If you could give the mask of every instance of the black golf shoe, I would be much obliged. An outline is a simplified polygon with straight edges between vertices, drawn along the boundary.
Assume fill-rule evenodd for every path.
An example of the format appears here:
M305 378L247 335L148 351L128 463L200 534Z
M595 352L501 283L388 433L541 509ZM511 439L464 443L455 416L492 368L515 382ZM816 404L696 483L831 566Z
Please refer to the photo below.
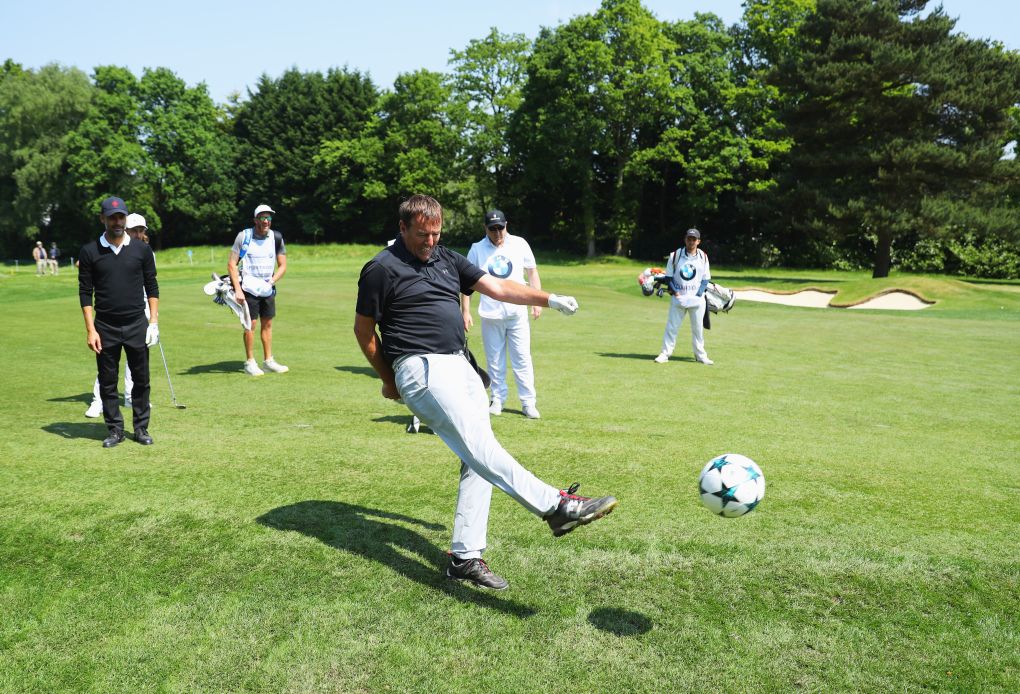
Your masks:
M458 560L451 554L446 571L446 576L451 579L469 583L478 587L493 590L505 590L510 586L505 579L491 571L484 560L477 558Z
M123 431L119 430L110 430L108 437L102 441L102 446L105 448L111 448L116 446L125 440L125 435Z
M140 444L145 445L152 445L154 442L152 437L148 433L146 428L137 428L134 433L134 440Z
M545 518L555 536L559 537L570 532L578 526L590 523L611 513L618 503L615 497L609 496L594 499L574 494L579 487L579 483L575 483L566 490L560 490L561 497L557 508Z

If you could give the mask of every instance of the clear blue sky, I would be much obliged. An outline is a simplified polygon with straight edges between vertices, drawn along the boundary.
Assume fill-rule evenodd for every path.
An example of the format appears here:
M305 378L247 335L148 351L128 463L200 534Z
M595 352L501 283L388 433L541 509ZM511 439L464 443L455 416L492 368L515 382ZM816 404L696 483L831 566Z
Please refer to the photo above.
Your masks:
M232 91L246 92L263 72L275 77L290 67L311 71L345 66L369 73L377 85L388 88L399 73L422 68L445 71L450 49L463 49L471 39L484 37L493 26L505 33L517 32L534 39L541 26L554 26L574 16L595 11L599 0L513 0L506 2L439 0L432 2L393 0L349 2L345 0L248 0L94 2L78 0L5 0L0 11L0 61L10 58L31 69L53 62L90 72L96 65L124 65L139 77L144 67L168 67L190 85L205 81L214 100L224 102ZM956 30L974 37L999 40L1012 50L1020 49L1020 0L942 0L948 15L959 18ZM740 21L742 0L644 0L644 4L661 20L691 19L695 12L715 12L729 25Z

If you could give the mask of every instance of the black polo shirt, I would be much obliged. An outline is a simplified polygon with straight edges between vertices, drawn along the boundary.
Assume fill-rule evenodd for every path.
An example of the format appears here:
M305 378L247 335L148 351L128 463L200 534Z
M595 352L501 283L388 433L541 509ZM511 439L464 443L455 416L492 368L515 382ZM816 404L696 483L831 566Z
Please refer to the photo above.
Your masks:
M356 310L358 314L374 319L379 326L384 356L391 365L398 357L408 354L449 354L465 349L466 343L459 295L473 293L472 288L486 273L461 255L442 246L435 247L428 262L423 263L410 253L399 234L394 243L382 251L364 266L361 272Z

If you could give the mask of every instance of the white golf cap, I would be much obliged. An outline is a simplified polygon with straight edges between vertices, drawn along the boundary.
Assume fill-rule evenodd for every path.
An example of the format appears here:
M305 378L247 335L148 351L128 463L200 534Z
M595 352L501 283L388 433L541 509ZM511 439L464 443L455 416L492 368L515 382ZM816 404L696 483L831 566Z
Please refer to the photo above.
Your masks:
M125 224L125 228L129 229L139 227L147 228L145 217L136 213L132 213L127 216Z
M255 208L254 212L253 217L257 217L261 213L267 212L275 214L275 210L273 210L270 206L265 204L261 204Z

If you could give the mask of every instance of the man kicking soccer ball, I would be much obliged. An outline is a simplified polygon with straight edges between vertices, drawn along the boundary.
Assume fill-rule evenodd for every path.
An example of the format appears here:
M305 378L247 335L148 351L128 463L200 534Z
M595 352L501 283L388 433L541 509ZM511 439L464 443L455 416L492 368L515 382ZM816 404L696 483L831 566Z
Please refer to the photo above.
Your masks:
M398 239L365 265L360 276L354 331L362 351L383 382L382 393L387 399L400 399L449 446L462 462L447 577L489 589L506 590L508 582L491 571L481 556L486 547L487 525L492 487L498 487L538 517L544 519L557 537L609 514L618 505L615 497L588 498L576 495L577 484L564 491L548 485L516 461L495 439L490 423L486 393L481 378L468 359L459 295L477 291L497 300L519 304L548 306L570 316L579 308L573 297L560 296L488 275L464 257L439 245L443 211L436 199L416 194L400 205Z

